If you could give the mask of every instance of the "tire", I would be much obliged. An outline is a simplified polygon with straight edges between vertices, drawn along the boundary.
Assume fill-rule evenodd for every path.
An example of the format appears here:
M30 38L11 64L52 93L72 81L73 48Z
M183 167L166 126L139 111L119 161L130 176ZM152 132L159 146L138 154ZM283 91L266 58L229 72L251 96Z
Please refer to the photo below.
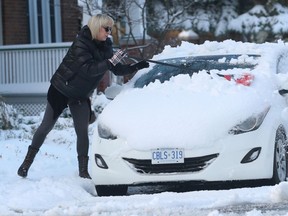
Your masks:
M273 185L278 184L283 181L286 181L287 175L288 156L287 154L286 135L285 131L282 125L277 129L276 134L275 141L274 156L273 175L271 182Z
M98 196L122 196L126 195L128 190L128 186L126 185L97 185L95 186L96 190Z

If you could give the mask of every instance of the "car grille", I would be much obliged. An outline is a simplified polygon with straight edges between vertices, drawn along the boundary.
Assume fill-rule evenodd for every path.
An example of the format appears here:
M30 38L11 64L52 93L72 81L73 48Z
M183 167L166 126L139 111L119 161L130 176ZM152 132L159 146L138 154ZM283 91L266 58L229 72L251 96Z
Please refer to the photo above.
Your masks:
M200 171L204 169L209 165L217 158L219 154L210 154L212 155L208 155L199 157L188 158L184 158L184 163L168 164L152 164L150 160L137 159L127 158L122 158L126 161L139 173L148 174L162 173L187 172L195 172Z

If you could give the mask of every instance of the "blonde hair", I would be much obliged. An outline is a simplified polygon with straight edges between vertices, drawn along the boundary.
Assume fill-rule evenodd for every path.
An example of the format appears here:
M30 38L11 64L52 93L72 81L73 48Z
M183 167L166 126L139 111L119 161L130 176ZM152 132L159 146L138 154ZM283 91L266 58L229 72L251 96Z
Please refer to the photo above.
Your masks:
M94 39L96 39L101 27L105 27L107 26L112 27L114 24L114 20L109 16L105 14L97 14L99 15L92 16L89 20L87 25L89 28L91 32L93 40Z

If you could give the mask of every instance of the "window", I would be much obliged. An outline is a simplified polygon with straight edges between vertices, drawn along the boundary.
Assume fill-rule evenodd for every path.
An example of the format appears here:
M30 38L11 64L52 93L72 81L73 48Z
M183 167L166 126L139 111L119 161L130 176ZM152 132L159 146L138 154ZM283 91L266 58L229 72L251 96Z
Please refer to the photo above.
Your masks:
M35 43L45 43L60 42L62 41L61 22L60 0L29 0L29 12L30 34L30 42L34 44Z

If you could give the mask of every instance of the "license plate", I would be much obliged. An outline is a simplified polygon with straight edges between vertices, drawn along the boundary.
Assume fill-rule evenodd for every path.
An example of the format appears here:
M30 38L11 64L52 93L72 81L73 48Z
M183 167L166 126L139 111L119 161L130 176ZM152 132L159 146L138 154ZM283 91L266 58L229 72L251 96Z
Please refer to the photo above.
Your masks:
M184 149L172 148L160 148L158 149L153 149L152 152L152 164L167 164L180 163L184 163Z

